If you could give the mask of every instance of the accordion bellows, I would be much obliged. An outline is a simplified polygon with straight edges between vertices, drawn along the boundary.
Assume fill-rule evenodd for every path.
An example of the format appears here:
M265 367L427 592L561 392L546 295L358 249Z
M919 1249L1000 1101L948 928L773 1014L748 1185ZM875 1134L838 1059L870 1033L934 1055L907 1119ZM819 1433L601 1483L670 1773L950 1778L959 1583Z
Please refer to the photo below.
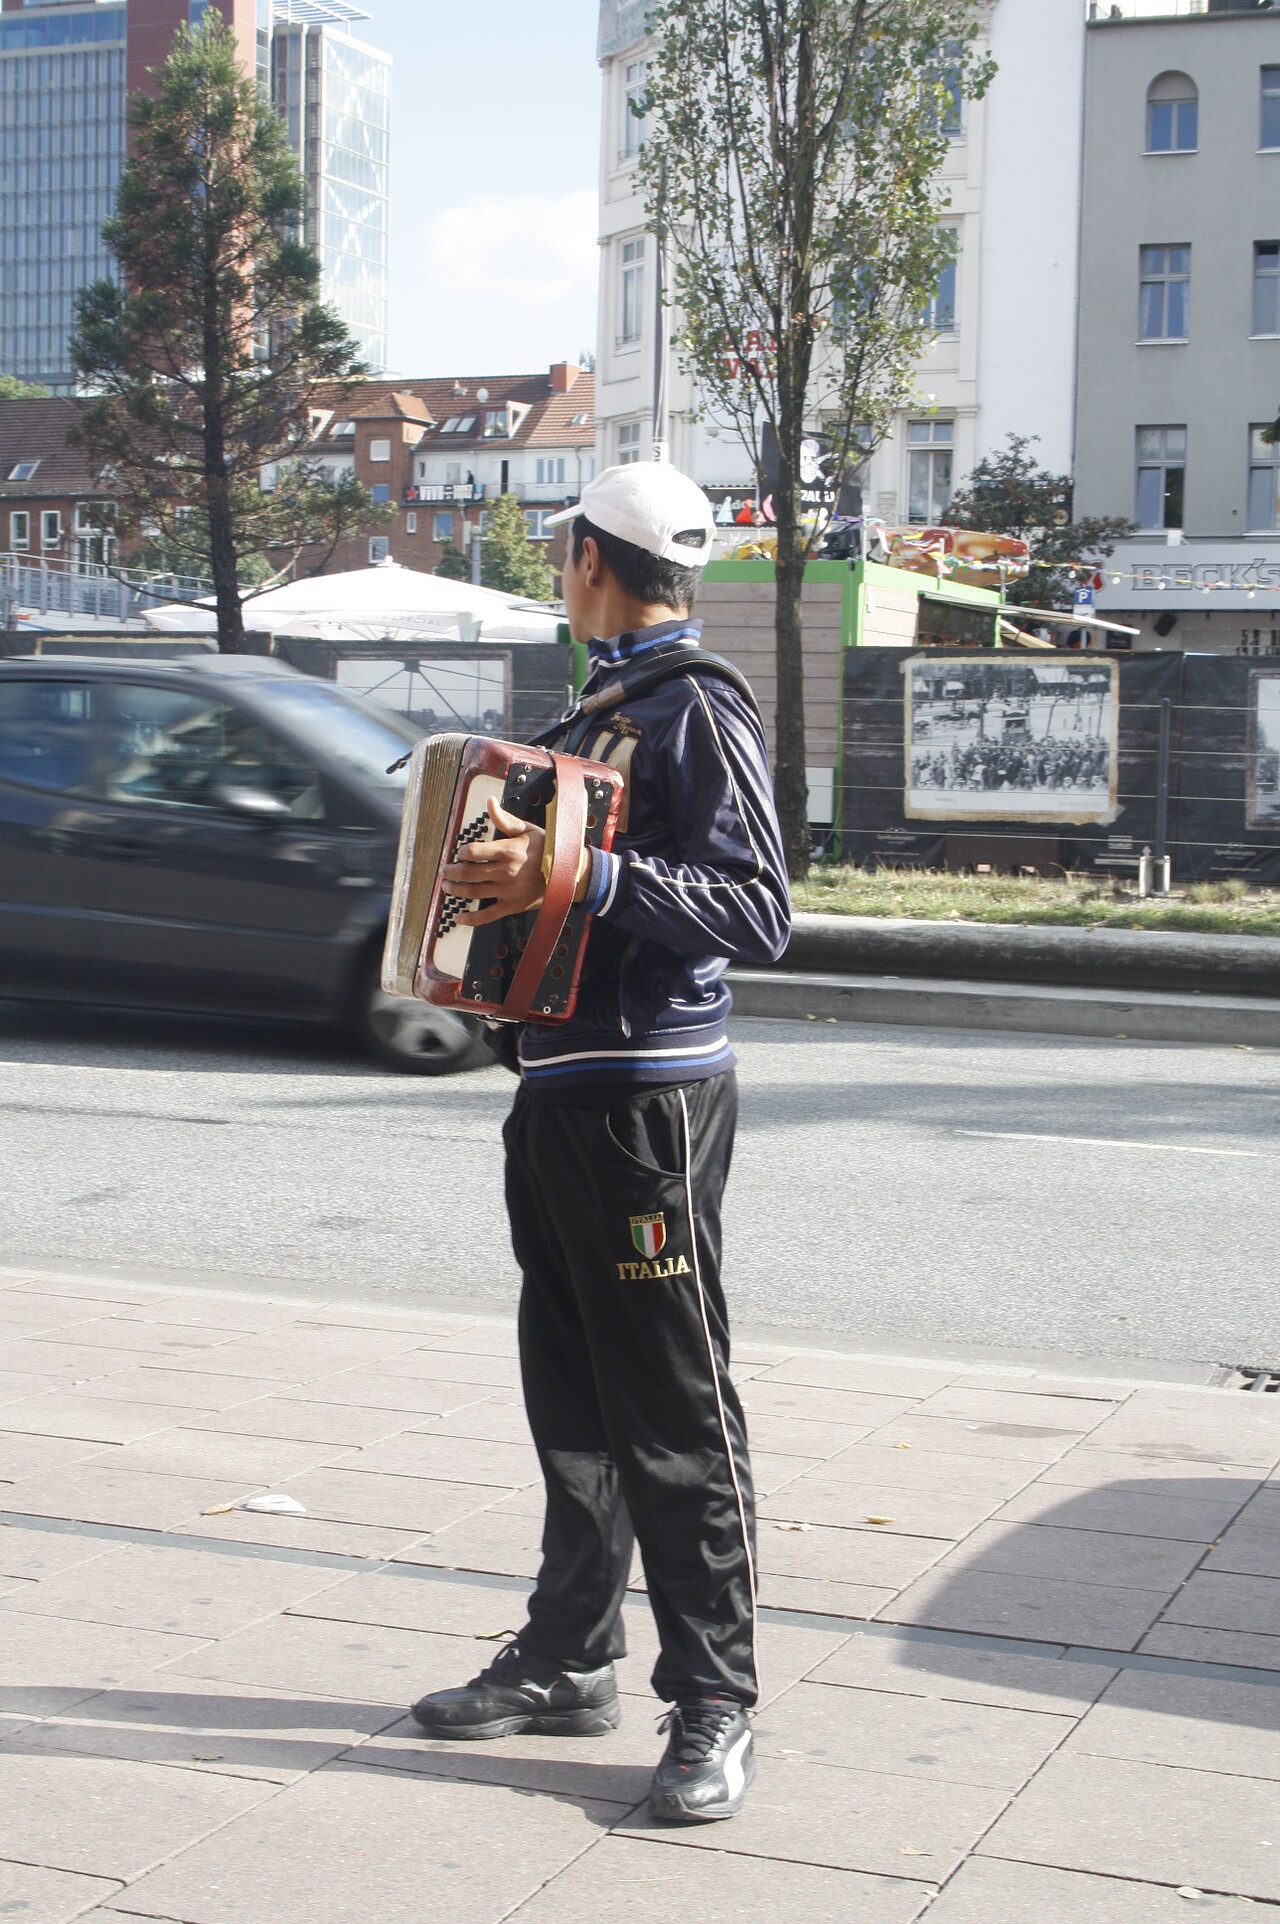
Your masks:
M531 747L462 734L443 734L418 742L411 756L383 966L383 990L506 1020L565 1021L572 1014L591 917L573 899L583 844L607 850L613 841L622 796L623 778L612 767ZM488 808L489 800L547 833L546 894L537 909L478 927L458 924L458 915L484 903L451 896L439 872L465 845L496 836Z

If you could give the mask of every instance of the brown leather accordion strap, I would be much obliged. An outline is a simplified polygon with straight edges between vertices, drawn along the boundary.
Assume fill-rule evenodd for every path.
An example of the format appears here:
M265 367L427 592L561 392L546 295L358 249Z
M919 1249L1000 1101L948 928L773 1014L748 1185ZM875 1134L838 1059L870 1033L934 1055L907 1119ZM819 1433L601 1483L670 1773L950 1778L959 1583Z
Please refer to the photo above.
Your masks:
M553 754L556 780L556 807L551 862L543 900L511 984L498 1013L502 1019L520 1021L537 1016L536 1002L541 983L559 942L573 904L586 828L586 790L579 759Z

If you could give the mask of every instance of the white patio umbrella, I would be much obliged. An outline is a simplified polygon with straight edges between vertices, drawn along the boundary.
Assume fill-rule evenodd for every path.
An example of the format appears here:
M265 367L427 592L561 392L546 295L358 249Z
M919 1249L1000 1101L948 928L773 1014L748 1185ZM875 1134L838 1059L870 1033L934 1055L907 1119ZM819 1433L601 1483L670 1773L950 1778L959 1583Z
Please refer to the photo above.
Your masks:
M355 641L408 640L422 638L498 641L555 641L560 618L550 607L385 561L368 568L290 582L255 597L244 608L245 627L253 631ZM211 632L217 625L210 598L182 607L171 604L144 611L144 621L157 632Z

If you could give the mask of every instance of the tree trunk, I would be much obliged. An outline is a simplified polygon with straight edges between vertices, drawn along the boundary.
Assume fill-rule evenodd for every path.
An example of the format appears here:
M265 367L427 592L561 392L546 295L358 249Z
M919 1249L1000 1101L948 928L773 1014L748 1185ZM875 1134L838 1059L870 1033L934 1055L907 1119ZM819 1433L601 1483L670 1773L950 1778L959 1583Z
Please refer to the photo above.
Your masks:
M232 513L225 477L211 477L207 489L208 515L212 572L216 599L219 652L240 653L245 651L245 635L242 605L238 580L238 562Z
M777 543L775 627L776 657L776 740L774 786L788 875L793 880L803 879L810 864L805 730L804 671L802 647L802 597L805 573L805 549L796 514L797 468L781 445L779 483L775 496Z

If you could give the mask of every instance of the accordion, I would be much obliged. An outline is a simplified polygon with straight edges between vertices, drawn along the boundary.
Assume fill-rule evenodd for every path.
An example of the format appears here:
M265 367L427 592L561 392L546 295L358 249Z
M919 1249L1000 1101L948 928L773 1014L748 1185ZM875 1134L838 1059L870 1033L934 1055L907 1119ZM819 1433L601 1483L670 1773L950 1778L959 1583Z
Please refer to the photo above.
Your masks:
M460 733L425 738L412 750L383 966L383 990L508 1021L562 1022L572 1015L591 916L574 899L583 844L607 850L612 842L622 797L623 779L612 767L539 749ZM487 904L451 895L439 872L468 844L497 837L488 809L489 800L546 832L545 894L538 908L482 926L459 925L458 915Z

